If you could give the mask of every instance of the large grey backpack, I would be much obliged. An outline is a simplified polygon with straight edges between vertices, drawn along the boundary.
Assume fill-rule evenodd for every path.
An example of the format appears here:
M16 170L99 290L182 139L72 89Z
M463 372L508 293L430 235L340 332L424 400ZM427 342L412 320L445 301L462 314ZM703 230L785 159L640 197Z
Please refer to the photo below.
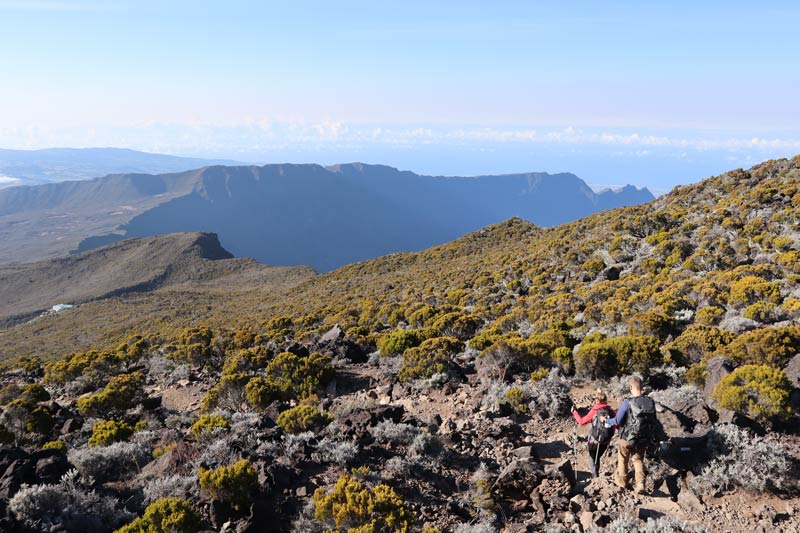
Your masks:
M657 424L655 402L651 398L644 396L629 398L629 409L627 413L622 435L625 440L636 445L649 445L655 440L656 436L656 422Z

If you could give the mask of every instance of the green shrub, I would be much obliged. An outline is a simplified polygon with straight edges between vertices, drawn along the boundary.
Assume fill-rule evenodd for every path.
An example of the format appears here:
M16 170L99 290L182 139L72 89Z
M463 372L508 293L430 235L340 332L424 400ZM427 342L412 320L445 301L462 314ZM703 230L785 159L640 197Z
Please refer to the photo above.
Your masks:
M731 342L734 338L734 333L711 326L697 324L689 327L679 336L675 340L664 347L664 351L668 354L674 364L682 364L699 361L705 356L712 353Z
M699 324L710 326L718 324L724 316L725 312L721 307L715 306L707 306L697 310L695 317L695 321Z
M61 440L52 440L54 441L49 441L43 444L42 447L43 450L51 450L66 451L67 447L65 442Z
M773 304L765 302L757 302L751 305L750 305L744 310L743 315L746 318L760 322L765 323L773 322L776 318L776 306Z
M724 346L717 350L714 354L729 358L740 364L765 364L779 368L783 368L797 352L797 348L800 344L800 326L793 325L779 328L767 327L743 333Z
M40 384L34 383L28 384L21 386L16 383L11 383L0 389L0 405L6 405L15 399L30 404L35 404L41 402L50 400L50 394Z
M580 345L574 356L574 361L576 373L585 376L589 376L593 378L610 377L616 374L618 368L616 356L611 348L604 340L597 342L588 342L585 340Z
M572 349L565 346L560 346L555 349L552 354L553 362L557 364L565 373L571 372L574 366L573 354ZM550 370L543 368L539 370Z
M469 340L469 347L478 350L484 350L499 340L503 333L497 328L486 328Z
M336 531L345 529L349 532L356 533L382 532L389 533L406 533L413 524L413 516L402 498L389 485L379 484L373 490L346 474L339 478L330 493L323 488L318 488L313 495L313 501L316 519L332 524Z
M284 399L304 398L313 394L317 389L326 384L333 378L334 372L329 358L315 352L306 357L301 357L289 352L284 352L275 357L268 365L265 372L265 378L269 386L273 387Z
M92 383L100 384L106 380L109 376L119 372L137 359L126 354L96 351L87 351L73 354L60 360L45 364L44 383L63 384L82 376L89 378Z
M234 354L226 359L223 365L222 374L232 374L246 372L251 372L266 367L273 354L269 349L263 346L259 346L252 348L238 351Z
M583 342L575 355L575 362L576 372L596 378L601 377L611 377L618 374L629 374L635 372L647 374L651 366L658 364L661 360L658 341L655 337L643 336L622 336L605 339L598 342Z
M520 413L528 413L528 408L526 404L526 398L525 391L518 387L510 387L505 394L505 401L511 408Z
M550 372L550 368L542 367L530 373L530 377L532 382L536 382L540 381L548 376Z
M200 486L213 500L229 503L235 510L240 510L250 502L250 494L258 485L258 476L254 468L248 460L243 459L233 464L213 469L200 468L198 475Z
M222 416L218 414L203 414L194 423L191 428L192 435L198 440L201 440L218 428L227 429L230 427L228 421Z
M249 380L245 388L245 397L249 405L254 409L258 411L265 409L271 404L280 398L279 392L267 379L260 377L256 377Z
M217 384L208 390L203 400L203 411L209 411L218 408L230 411L240 411L245 401L246 391L246 386L252 378L249 375L241 373L234 373L230 374L223 374Z
M628 322L628 334L638 336L653 336L664 340L671 333L675 326L675 321L670 317L662 313L654 311L644 311L633 315Z
M179 498L165 497L157 500L147 506L143 515L119 529L114 533L194 533L200 529L201 518L190 503Z
M91 446L107 446L113 443L125 440L134 433L134 428L130 425L123 421L108 420L99 422L93 426L92 435L87 443Z
M112 415L117 415L135 406L145 398L144 391L144 375L138 372L113 377L101 391L86 397L81 398L76 402L76 406L80 413L85 416L108 417Z
M178 362L187 363L201 363L211 358L214 354L214 348L212 344L214 333L209 327L205 326L185 328L177 338L174 345L171 350L167 351L166 356Z
M318 408L312 405L306 404L300 404L295 407L289 409L279 414L276 421L279 427L288 433L298 433L322 427L330 423L334 418L326 411L320 412Z
M25 433L37 433L43 435L48 435L54 426L54 420L48 409L23 398L18 398L7 403L3 411L2 418L5 427L18 437Z
M769 282L757 276L745 276L731 285L730 289L729 304L734 305L745 306L750 305L758 301L764 301L776 304L780 302L780 284L777 282Z
M463 314L459 312L451 312L439 316L433 323L433 328L443 333L444 335L456 338L463 341L471 338L482 324L482 320L478 317L470 314Z
M789 401L792 386L785 374L782 370L765 365L746 365L736 369L730 374L722 378L715 388L713 394L714 398L718 400L721 407L742 413L754 418L764 419L772 417L787 417L791 415L791 409Z
M690 366L685 373L685 378L687 382L692 384L702 389L705 385L707 374L706 376L707 369L705 363L701 361Z
M429 378L434 374L446 372L450 367L451 356L463 350L463 343L454 338L448 337L438 337L425 340L420 346L407 349L403 354L402 364L397 377L402 381L408 381Z
M393 331L378 338L377 346L382 356L401 355L407 349L418 346L428 337L426 331L420 330L407 330L399 329Z

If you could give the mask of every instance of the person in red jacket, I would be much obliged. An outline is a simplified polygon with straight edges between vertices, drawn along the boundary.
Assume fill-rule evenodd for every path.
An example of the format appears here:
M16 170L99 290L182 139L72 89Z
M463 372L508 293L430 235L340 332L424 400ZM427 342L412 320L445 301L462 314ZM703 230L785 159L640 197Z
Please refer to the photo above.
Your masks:
M600 388L595 390L594 398L595 403L586 415L581 417L577 409L573 405L571 411L573 416L579 425L592 424L588 439L588 449L593 478L598 477L599 469L599 460L605 452L609 445L614 433L615 427L605 427L605 419L615 417L615 412L608 404L605 392Z

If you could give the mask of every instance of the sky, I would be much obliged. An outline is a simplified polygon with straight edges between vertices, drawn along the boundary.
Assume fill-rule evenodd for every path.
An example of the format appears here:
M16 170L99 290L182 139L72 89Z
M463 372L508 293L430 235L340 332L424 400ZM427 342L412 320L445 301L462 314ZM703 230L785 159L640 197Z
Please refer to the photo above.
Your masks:
M402 1L135 1L0 0L0 148L24 148L114 146L173 154L266 163L289 162L337 163L356 160L387 164L427 174L472 175L526 171L574 172L594 186L633 184L661 191L733 168L800 153L800 37L800 4L795 2L687 1Z

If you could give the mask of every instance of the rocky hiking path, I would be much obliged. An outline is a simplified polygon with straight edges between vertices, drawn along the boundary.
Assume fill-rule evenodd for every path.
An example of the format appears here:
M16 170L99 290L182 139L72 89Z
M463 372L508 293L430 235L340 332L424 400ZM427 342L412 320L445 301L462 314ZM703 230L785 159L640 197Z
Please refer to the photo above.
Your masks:
M586 441L591 425L578 426L571 416L542 417L537 414L495 413L486 407L487 388L473 375L467 375L464 383L419 390L397 382L377 367L369 364L348 364L337 369L336 397L330 404L334 412L373 405L388 409L401 408L399 422L410 422L435 435L465 463L459 472L457 466L448 471L455 479L446 492L453 493L453 485L462 490L470 490L469 469L489 462L498 470L492 486L498 500L515 511L515 517L505 520L499 531L535 531L545 522L555 522L570 530L583 531L602 527L622 515L641 521L665 516L691 524L701 525L709 531L800 531L799 501L769 494L756 497L740 494L701 498L688 488L680 473L651 458L647 462L649 495L638 495L614 485L613 478L617 458L616 437L601 461L601 477L591 479ZM580 384L569 388L569 397L583 412L592 405L595 384ZM426 487L426 480L420 479L417 484L420 495L436 489L437 481ZM625 397L612 391L608 402L616 408ZM573 438L577 438L577 470L573 471ZM420 509L422 518L437 516L427 508ZM445 506L440 517L451 515L453 509ZM532 475L524 465L532 465L540 474ZM528 474L531 486L519 486ZM396 474L393 481L404 482Z

